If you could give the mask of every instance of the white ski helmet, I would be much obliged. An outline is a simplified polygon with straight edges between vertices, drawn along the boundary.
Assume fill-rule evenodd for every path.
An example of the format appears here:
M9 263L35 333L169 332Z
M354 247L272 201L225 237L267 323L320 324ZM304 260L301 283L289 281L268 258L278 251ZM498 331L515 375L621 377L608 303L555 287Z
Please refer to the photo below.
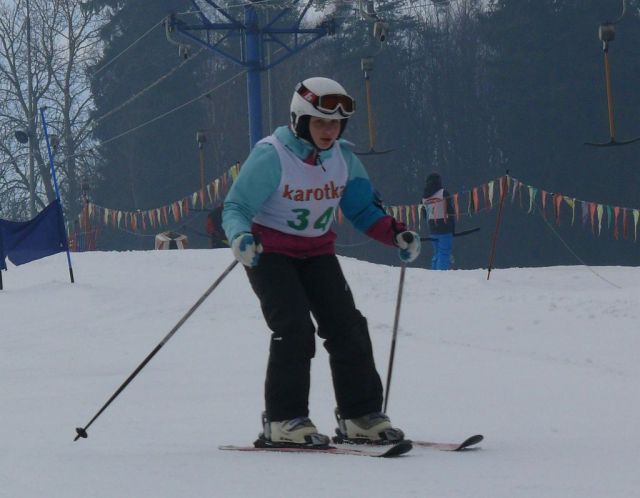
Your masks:
M343 131L347 120L355 111L355 101L338 82L328 78L320 77L311 77L297 84L290 104L291 122L292 128L298 136L302 130L298 127L301 125L300 118L304 116L314 116L329 119L344 120L342 127ZM303 124L308 126L308 120Z

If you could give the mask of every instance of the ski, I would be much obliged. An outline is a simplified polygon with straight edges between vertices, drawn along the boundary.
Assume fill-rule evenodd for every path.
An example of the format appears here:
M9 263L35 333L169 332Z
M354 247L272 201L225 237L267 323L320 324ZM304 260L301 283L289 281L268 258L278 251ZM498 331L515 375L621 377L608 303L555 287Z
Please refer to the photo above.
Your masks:
M360 456L387 458L396 457L404 454L408 452L412 449L412 443L409 441L401 441L401 442L389 445L382 445L378 446L370 445L334 445L320 448L304 447L266 447L223 445L218 447L220 450L250 452L270 452L293 453L315 453L341 455Z
M442 443L416 440L412 440L413 446L421 448L428 448L443 451L463 451L469 449L476 449L471 447L476 445L485 439L482 435L475 435L466 439L460 443Z

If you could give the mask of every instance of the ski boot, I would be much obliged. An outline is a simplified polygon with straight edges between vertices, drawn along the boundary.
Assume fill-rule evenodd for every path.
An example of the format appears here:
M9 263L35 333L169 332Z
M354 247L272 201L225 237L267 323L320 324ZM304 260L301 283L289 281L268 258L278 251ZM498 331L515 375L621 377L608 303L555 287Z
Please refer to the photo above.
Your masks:
M399 429L392 427L389 417L381 412L374 412L357 418L349 419L343 419L336 407L335 413L338 425L333 441L335 443L384 445L387 444L394 444L405 440L403 431Z
M317 429L308 417L297 417L293 419L278 421L268 421L265 411L262 415L263 431L254 443L254 447L302 447L316 449L323 449L328 447L330 443L330 439L328 436L318 433Z

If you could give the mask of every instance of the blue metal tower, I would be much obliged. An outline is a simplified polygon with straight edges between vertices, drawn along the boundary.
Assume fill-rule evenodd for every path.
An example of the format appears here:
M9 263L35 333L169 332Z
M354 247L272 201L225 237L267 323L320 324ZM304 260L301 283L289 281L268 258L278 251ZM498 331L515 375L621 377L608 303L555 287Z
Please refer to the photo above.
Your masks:
M196 0L191 0L199 19L199 23L187 23L173 15L169 16L167 23L167 33L176 32L236 64L246 68L247 72L247 92L250 147L263 137L262 124L261 72L269 69L299 52L324 36L335 33L335 21L324 21L316 28L302 28L301 23L314 0L307 0L306 4L291 24L283 26L280 25L301 1L291 0L290 6L282 9L266 25L261 25L256 7L265 0L251 0L242 6L244 19L236 17L213 0L200 0L200 4L206 3L218 13L223 22L212 22L205 14ZM265 47L268 42L283 48L285 53L268 62L265 59ZM224 43L233 38L239 39L239 47L234 51ZM214 38L210 33L215 31L225 32ZM206 40L198 34L206 31Z

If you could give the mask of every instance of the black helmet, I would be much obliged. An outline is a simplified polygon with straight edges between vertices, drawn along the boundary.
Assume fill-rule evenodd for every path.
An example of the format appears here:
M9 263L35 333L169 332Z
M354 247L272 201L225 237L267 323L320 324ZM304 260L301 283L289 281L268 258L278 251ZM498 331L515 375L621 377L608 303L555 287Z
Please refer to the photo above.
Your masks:
M426 180L425 186L430 186L438 190L442 188L442 180L440 174L434 172L434 173L429 174Z
M425 183L424 192L424 197L428 197L434 194L439 190L443 188L442 185L442 180L440 174L434 172L428 175Z

